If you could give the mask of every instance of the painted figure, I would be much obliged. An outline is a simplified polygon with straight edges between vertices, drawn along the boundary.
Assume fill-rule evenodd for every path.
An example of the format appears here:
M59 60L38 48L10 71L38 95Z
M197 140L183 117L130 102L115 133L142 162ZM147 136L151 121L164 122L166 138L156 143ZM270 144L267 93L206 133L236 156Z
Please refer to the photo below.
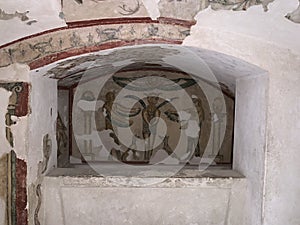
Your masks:
M109 129L113 130L111 118L112 113L112 109L115 98L115 96L114 92L111 91L107 93L105 97L105 102L102 108L103 113L104 111L105 117L105 129Z
M143 132L142 131L144 140L145 139L149 138L146 142L145 160L150 160L153 151L153 147L155 140L156 132L157 128L157 124L159 120L160 115L160 111L157 106L156 104L158 103L159 97L153 96L149 96L147 97L148 105L143 109L142 113L143 123L143 128L142 126Z
M134 135L133 135L131 144L123 154L122 153L121 160L124 162L128 161L127 159L129 155L129 154L131 151L133 155L132 156L133 160L139 160L138 154L136 153L139 152L135 149L137 149L137 145L136 142L138 137L137 137Z
M197 143L195 151L195 155L196 157L200 157L200 146L199 141L200 143L201 132L202 124L205 118L204 110L202 104L201 100L199 98L195 97L196 98L192 98L192 100L196 109L197 109L198 116L199 122L199 129L200 127L199 134L199 139Z
M193 110L188 110L181 113L182 120L182 124L180 128L180 129L184 129L188 140L187 141L187 153L181 158L184 160L191 159L193 156L200 157L200 145L199 145L201 129L201 125L204 119L204 111L202 105L202 103L200 99L196 97L195 96L192 100L197 111Z
M212 120L213 124L213 148L211 156L216 158L217 159L222 159L223 157L219 152L219 151L221 147L221 130L224 119L226 115L226 113L223 113L223 108L224 104L221 98L219 97L218 97L214 99L213 104Z
M68 140L67 129L62 120L59 114L58 115L56 125L56 130L57 148L57 152L58 164L60 167L65 165L68 161Z

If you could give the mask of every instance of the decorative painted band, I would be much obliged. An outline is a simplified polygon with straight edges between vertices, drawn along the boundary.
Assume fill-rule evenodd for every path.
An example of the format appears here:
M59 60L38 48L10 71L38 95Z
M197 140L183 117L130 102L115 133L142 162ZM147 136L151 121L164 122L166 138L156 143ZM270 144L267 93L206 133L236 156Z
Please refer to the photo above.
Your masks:
M145 44L159 44L157 43L164 44L181 44L183 40L176 40L156 39L144 39L144 40L122 41L113 42L107 43L100 45L91 46L87 47L83 47L78 49L72 49L64 52L60 52L55 54L49 55L39 59L31 62L29 65L31 70L41 67L59 60L74 56L98 51L103 50L119 47L125 46L129 46Z
M189 21L183 21L174 19L164 18L154 21L148 18L125 18L120 19L110 19L93 21L73 22L69 24L67 28L61 28L31 36L4 46L0 47L0 67L4 67L16 62L29 64L32 69L42 66L63 58L110 48L129 45L133 45L149 43L165 43L180 44L190 33L190 27L193 23Z
M101 19L97 20L79 21L71 22L67 23L67 26L44 31L28 36L18 39L0 46L0 50L1 49L14 44L21 42L25 40L40 36L58 31L63 30L65 30L73 28L79 28L98 25L124 24L129 23L127 24L134 23L153 23L166 24L177 25L188 28L189 28L197 23L194 21L189 21L171 18L161 17L156 20L152 20L152 19L148 17L144 17L126 18L122 17L124 18L119 18Z

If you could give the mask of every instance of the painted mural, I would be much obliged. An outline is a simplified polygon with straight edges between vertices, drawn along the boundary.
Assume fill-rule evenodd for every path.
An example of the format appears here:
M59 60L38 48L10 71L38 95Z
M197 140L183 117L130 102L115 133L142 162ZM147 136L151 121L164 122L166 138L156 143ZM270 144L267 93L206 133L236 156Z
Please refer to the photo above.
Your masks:
M80 86L75 89L79 97L74 103L75 107L75 117L72 121L78 123L73 125L76 138L72 146L72 156L80 157L85 161L118 161L128 163L142 163L151 164L160 163L169 164L164 160L167 156L175 163L180 163L188 160L190 164L198 164L203 155L209 140L211 131L213 130L213 148L211 154L216 155L215 163L231 163L233 118L234 100L229 96L225 96L226 108L226 113L219 103L219 99L214 99L212 111L207 98L197 83L197 79L187 74L169 71L158 71L154 70L130 71L120 71L109 78L101 88L97 85L93 88L83 91ZM220 144L220 130L226 119L227 124L225 138ZM182 145L181 131L186 136ZM190 102L182 100L189 97ZM221 146L220 150L215 146Z

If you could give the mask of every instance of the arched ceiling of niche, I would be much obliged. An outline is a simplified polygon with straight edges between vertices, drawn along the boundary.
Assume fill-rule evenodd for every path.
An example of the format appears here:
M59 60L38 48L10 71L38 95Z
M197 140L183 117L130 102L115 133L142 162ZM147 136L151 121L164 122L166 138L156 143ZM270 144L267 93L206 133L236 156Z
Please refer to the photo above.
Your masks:
M63 60L32 71L32 75L41 75L58 80L58 85L62 88L73 88L80 82L90 81L101 76L112 75L123 70L134 70L138 71L143 69L161 71L166 70L188 74L196 80L201 80L209 83L212 85L220 85L223 91L229 96L234 97L236 81L239 78L255 74L264 73L261 69L255 66L230 56L207 50L192 47L173 45L166 45L159 44L155 45L146 45L117 48L84 55Z

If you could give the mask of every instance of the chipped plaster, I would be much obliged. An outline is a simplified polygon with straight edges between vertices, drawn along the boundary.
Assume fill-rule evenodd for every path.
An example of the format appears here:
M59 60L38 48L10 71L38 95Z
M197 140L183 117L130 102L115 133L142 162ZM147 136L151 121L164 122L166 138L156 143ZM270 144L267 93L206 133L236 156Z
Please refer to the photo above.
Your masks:
M296 23L300 23L300 2L299 0L299 5L297 9L292 12L287 14L286 17L288 19Z
M161 0L142 0L145 7L150 17L154 20L156 20L160 15L159 7L158 5L160 1Z
M21 12L28 11L30 12L26 15L30 18L27 20L32 22L30 26L23 21L17 18L14 18L10 20L0 20L0 45L16 40L25 36L27 36L47 30L66 26L65 21L58 16L61 11L61 1L59 0L48 1L30 0L24 0L12 1L0 0L1 9L7 12L14 12L16 11Z
M261 6L253 6L246 11L228 11L224 10L218 11L213 11L210 7L204 10L199 12L195 18L197 21L196 25L191 28L191 36L188 36L183 43L183 45L189 44L200 45L193 42L193 35L198 36L205 28L211 31L218 30L229 35L239 34L241 39L245 36L245 38L250 37L254 39L270 43L288 49L292 52L299 54L300 52L300 38L299 25L288 20L284 17L286 13L292 11L298 7L298 0L284 1L286 0L275 0L274 2L270 3L268 12L263 12ZM231 40L232 47L235 48L237 40ZM219 40L223 40L221 36ZM207 37L207 35L203 34Z
M30 69L28 65L24 64L15 63L10 65L9 66L0 68L0 83L1 81L6 82L28 82L29 78L29 73Z

